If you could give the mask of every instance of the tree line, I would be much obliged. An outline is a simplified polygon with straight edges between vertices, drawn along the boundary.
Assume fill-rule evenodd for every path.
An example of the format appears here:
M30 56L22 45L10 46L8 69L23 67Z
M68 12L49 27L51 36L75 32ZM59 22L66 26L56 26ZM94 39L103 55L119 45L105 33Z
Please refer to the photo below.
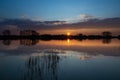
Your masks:
M114 36L113 36L111 32L107 31L102 32L101 35L86 35L79 33L81 34L72 35L60 34L58 35L54 34L56 35L46 34L42 34L40 35L37 31L33 30L24 30L20 31L20 34L18 35L12 35L10 30L4 30L2 33L2 35L0 35L0 39L3 39L1 38L5 39L9 38L8 39L10 38L11 39L23 39L21 38L25 39L23 38L34 39L41 39L46 40L53 39L57 40L61 39L61 40L70 38L68 39L105 39L103 38L108 39L116 38L120 39L120 35Z

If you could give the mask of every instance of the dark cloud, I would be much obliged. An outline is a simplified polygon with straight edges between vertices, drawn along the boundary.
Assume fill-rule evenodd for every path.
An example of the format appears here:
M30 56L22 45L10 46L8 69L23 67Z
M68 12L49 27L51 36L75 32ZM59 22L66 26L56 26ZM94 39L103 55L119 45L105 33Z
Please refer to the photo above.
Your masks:
M81 29L85 28L86 29L93 28L97 29L102 28L100 29L109 28L107 29L112 28L116 28L118 31L120 28L120 18L112 18L100 19L94 18L91 16L89 16L83 15L86 16L88 20L84 22L71 23L67 23L64 21L35 21L28 19L5 19L0 22L0 30L1 28L0 32L1 31L9 27L10 30L14 30L15 33L15 30L30 29L34 30L41 31L41 32L45 30L50 30L48 31L53 30L65 29L63 30L68 29Z

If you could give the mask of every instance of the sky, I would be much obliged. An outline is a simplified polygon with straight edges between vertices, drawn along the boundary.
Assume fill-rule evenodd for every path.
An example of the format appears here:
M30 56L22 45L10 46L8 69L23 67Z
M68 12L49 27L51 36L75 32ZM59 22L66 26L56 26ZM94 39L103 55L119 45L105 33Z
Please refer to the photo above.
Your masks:
M97 17L101 18L116 17L120 17L120 0L0 0L0 18L28 18L34 20L52 21L53 20L72 20L80 18L82 18L86 15L89 15L89 17Z

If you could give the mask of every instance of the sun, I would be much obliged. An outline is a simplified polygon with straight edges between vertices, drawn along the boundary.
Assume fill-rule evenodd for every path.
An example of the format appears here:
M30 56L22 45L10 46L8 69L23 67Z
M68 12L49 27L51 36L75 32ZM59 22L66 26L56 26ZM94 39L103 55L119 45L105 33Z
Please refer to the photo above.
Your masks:
M71 35L70 32L67 32L67 36L70 36Z

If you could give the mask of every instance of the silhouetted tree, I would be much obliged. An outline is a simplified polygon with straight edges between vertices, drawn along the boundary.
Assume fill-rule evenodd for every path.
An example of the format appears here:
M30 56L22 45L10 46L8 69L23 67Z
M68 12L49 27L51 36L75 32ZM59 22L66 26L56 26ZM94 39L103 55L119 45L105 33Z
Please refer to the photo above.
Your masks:
M112 36L112 33L108 31L106 31L102 33L104 37L108 37Z
M33 30L32 31L32 35L37 36L39 35L39 33Z
M20 35L23 36L38 36L40 34L33 30L22 30L24 31L20 31Z
M118 39L120 39L120 35L118 35Z
M83 35L84 34L79 34L77 35L82 37Z
M4 33L2 34L6 36L7 35L11 35L11 34L10 30L5 30L1 33Z

